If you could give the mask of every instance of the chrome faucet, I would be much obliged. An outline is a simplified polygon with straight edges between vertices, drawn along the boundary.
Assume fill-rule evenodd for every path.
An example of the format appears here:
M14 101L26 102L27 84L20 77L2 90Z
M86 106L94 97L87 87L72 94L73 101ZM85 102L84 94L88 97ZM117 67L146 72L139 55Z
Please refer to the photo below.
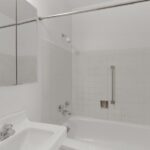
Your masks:
M64 109L63 111L62 109L62 113L64 116L69 115L70 117L71 113L69 110Z
M61 111L62 115L66 116L66 115L70 116L71 114L71 113L68 109L68 108L70 105L70 103L66 101L64 105L60 105L59 104L58 109L60 113Z
M6 124L1 128L0 133L0 141L2 141L6 139L15 134L15 130L13 129L13 125L11 124Z

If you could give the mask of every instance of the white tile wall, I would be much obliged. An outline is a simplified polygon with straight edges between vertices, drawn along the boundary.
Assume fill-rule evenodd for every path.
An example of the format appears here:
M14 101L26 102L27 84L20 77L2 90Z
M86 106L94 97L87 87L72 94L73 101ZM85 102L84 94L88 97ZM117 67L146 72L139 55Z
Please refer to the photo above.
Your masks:
M72 17L72 33L74 53L73 56L73 111L75 115L84 115L98 118L131 122L150 124L150 86L150 71L149 67L150 61L150 29L149 31L150 22L149 18L150 12L150 3L144 3L142 4L116 8L103 11L99 11L77 15ZM109 110L104 110L99 107L99 101L105 99L111 101L111 81L110 66L115 64L116 68L116 106L110 106Z
M150 118L149 116L150 112L149 108L150 104L150 79L149 81L150 73L149 65L150 63L150 49L134 49L126 50L128 49L117 50L99 50L83 52L77 55L73 55L73 111L75 115L80 115L89 116L102 119L106 119L122 121L126 121L140 123L150 123ZM111 73L110 66L115 64L116 68L116 106L110 105L109 110L101 109L100 106L99 101L105 99L111 101Z

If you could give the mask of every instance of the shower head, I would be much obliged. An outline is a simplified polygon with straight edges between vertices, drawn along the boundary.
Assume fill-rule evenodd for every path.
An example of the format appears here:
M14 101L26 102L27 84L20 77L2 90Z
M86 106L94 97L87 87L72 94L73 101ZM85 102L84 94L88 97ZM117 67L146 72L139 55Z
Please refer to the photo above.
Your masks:
M65 34L63 32L61 35L62 39L64 39L67 43L71 43L71 39Z

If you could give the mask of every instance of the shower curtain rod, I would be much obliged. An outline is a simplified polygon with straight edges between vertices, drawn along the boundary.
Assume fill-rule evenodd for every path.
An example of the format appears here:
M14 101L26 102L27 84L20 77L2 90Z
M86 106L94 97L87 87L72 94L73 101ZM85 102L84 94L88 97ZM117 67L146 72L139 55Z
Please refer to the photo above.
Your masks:
M74 15L85 13L90 12L102 10L113 8L118 7L130 5L141 3L150 1L150 0L127 0L129 1L119 2L115 4L106 4L104 5L103 3L103 6L98 6L94 8L89 9L77 10L76 10L69 12L57 14L52 15L44 17L39 17L39 20L43 20L48 19L59 17Z
M18 23L19 24L12 24L8 25L0 26L0 30L1 29L14 26L18 25L22 25L27 23L36 22L38 20L42 21L42 20L54 18L59 17L74 15L79 14L90 12L96 11L103 10L111 8L119 7L124 6L136 4L145 2L149 2L150 0L127 0L129 1L119 2L121 3L117 2L116 4L103 4L102 6L98 6L94 8L80 10L76 10L69 12L57 14L45 17L39 17L26 20L23 21Z
M35 18L30 19L26 20L16 23L2 26L0 26L0 29L11 27L13 27L17 25L21 25L29 23L35 22L39 19Z

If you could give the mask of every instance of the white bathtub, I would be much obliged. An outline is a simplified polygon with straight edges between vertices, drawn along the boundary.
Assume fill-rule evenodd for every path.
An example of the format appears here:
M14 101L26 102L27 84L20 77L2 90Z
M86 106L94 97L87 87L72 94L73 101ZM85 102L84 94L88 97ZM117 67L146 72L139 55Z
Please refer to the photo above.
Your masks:
M69 126L70 130L68 134L68 139L64 142L62 150L150 150L150 127L148 126L143 126L131 124L127 124L115 122L106 121L88 118L78 117L73 117L64 125Z

